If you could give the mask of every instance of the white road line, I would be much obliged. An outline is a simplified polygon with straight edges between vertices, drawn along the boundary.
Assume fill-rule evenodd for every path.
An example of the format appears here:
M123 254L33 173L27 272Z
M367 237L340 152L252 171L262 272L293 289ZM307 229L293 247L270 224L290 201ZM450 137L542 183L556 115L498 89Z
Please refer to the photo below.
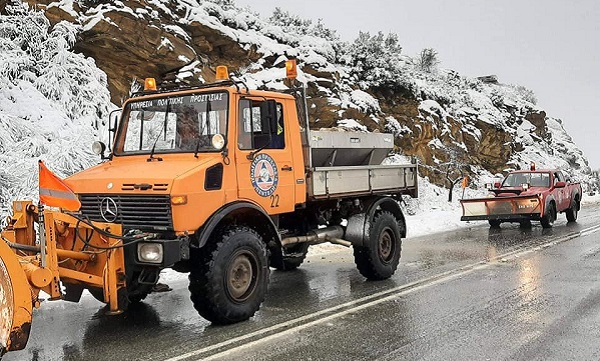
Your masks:
M463 276L478 270L485 269L498 264L498 260L504 262L530 254L535 252L582 236L586 236L600 231L600 224L572 234L564 236L537 246L523 250L512 251L495 257L487 261L482 261L433 276L380 292L349 302L278 324L244 335L171 358L164 361L179 361L188 359L238 343L263 335L267 336L200 359L207 361L215 359L292 333L374 306L397 298L404 295L446 282ZM330 315L324 315L340 310L340 311ZM281 331L268 335L270 332ZM314 319L320 316L325 316L320 318ZM300 324L305 321L309 322ZM342 310L350 307L350 309Z
M600 230L600 225L596 225L583 230L579 232L579 236L586 236L595 233L599 230Z

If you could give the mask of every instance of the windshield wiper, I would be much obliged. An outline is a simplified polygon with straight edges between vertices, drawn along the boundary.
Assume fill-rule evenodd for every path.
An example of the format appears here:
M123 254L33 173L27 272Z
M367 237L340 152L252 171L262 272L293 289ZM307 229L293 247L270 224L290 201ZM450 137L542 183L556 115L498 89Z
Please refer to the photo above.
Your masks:
M162 161L164 160L160 157L154 157L154 155L156 144L159 138L160 138L160 134L159 136L155 141L152 148L148 160L147 158L147 162L150 162L154 160L155 159L158 161Z
M150 162L155 159L158 161L162 161L164 160L160 157L154 157L154 154L157 143L160 138L167 127L168 117L170 110L170 104L169 99L167 99L167 103L166 110L164 118L164 122L160 132L158 136L155 140L152 147L149 157L146 162Z
M194 156L196 158L198 158L199 148L200 150L200 145L202 141L202 138L199 138L202 136L199 136L199 137L196 144Z
M211 102L210 100L207 100L206 108L205 113L205 124L202 124L204 125L206 130L207 136L210 136L210 112L212 111ZM200 150L200 145L202 141L202 137L204 132L200 129L198 134L199 138L195 149L194 157L198 159L199 148Z

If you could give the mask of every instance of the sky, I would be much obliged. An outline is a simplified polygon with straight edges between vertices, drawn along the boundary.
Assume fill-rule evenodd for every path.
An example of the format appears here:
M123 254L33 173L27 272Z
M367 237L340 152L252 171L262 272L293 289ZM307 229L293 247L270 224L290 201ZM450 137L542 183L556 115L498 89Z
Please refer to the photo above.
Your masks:
M353 41L357 36L359 31L397 33L405 55L416 56L424 47L437 50L443 68L455 70L466 76L497 75L501 83L522 85L535 92L540 107L546 110L548 116L561 119L565 128L588 159L593 169L600 169L600 65L600 0L505 0L501 1L467 0L454 1L438 0L405 1L399 0L308 0L283 2L278 0L235 0L239 6L246 6L266 17L277 7L306 19L321 19L328 28L336 30L342 40Z

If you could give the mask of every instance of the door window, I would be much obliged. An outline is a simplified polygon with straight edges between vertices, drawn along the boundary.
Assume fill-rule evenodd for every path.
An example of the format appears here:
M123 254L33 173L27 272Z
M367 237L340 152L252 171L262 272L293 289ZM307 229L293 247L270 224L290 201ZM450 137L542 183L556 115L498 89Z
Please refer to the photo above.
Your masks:
M276 103L276 122L272 124L266 114L264 114L266 108L262 106L264 102L259 100L242 99L240 103L238 141L238 147L242 150L269 149L285 149L283 110L282 104Z

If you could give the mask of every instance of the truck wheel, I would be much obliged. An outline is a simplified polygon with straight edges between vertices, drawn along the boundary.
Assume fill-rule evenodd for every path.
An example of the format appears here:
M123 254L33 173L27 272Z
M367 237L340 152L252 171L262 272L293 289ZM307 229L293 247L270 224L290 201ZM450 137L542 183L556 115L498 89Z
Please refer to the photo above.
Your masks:
M129 305L139 303L146 298L149 293L151 293L153 285L144 284L140 284L137 282L140 272L135 272L132 277L127 283L127 291L125 292L119 293L119 305L122 310L127 310ZM104 303L104 296L103 289L99 288L88 288L88 290L92 296L100 302Z
M578 212L580 206L579 199L577 198L576 197L571 207L567 210L566 211L566 217L569 223L570 222L574 222L577 220Z
M268 258L266 246L257 232L245 226L231 226L220 233L214 241L207 244L199 253L192 266L189 289L194 307L202 317L216 324L230 324L246 320L253 316L259 308L265 297L269 276Z
M365 246L354 246L354 254L355 262L360 273L369 280L382 280L391 277L396 271L401 255L401 240L398 221L391 213L385 211L377 214L371 224L369 237L365 241Z
M501 221L499 220L489 220L489 223L492 228L499 228L501 223Z
M554 204L551 203L548 208L544 215L541 219L541 224L543 228L552 228L553 224L556 219L556 210Z
M271 262L271 266L281 271L291 271L297 269L304 261L308 252L309 243L301 243L290 247L282 247L282 262Z
M529 220L523 220L519 222L520 228L528 229L532 227L531 221Z

